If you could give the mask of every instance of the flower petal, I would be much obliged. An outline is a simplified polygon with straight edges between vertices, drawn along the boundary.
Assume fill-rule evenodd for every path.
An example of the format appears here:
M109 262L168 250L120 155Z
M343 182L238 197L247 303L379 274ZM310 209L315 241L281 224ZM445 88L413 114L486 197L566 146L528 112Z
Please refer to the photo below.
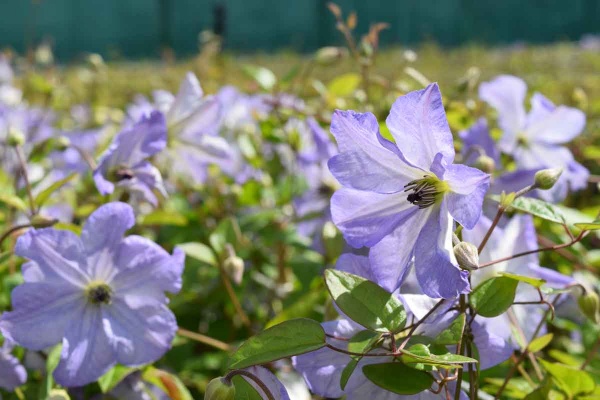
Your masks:
M261 366L253 366L242 370L250 373L258 378L266 387L270 392L274 400L291 400L284 385L267 369ZM263 391L261 387L256 384L254 380L242 375L242 378L246 380L258 393L263 399L268 397Z
M373 246L394 229L408 216L407 212L415 206L407 201L407 193L403 192L388 194L382 194L343 188L333 194L331 201L332 220L341 231L349 244L354 247Z
M171 311L163 304L159 302L148 302L140 307L132 308L121 299L116 297L110 306L103 308L102 313L104 330L116 357L116 361L126 366L137 366L153 362L162 356L170 347L177 328L175 317Z
M13 311L2 314L0 321L0 330L9 338L16 343L31 350L41 350L60 342L64 335L68 325L72 320L77 318L77 311L82 309L84 303L83 292L68 285L53 284L36 282L37 283L26 283L15 288L12 293Z
M31 268L35 270L24 274L25 280L39 281L43 275L45 281L71 285L75 287L83 287L88 279L81 269L86 263L83 243L78 236L69 231L50 228L43 229L31 229L18 238L15 248L15 254L32 260L35 265L29 263L25 271Z
M122 240L125 232L135 224L135 218L132 207L127 204L120 202L111 202L100 207L93 212L88 218L82 230L81 239L89 256L101 250L110 248L115 250Z
M431 213L431 209L421 210L415 206L409 211L410 213L400 225L371 248L369 255L374 282L390 292L394 292L403 282L410 268L418 233L422 230Z
M490 184L490 176L477 169L458 164L447 165L445 171L444 178L449 185L451 192L446 195L447 206L453 218L466 228L471 229L476 223L481 215L483 202L486 193Z
M497 110L498 114L498 124L504 133L499 143L500 148L505 152L511 153L516 143L517 136L522 129L524 129L526 115L524 107L524 103L527 87L523 80L514 76L508 75L500 75L491 81L481 83L479 90L479 97Z
M169 125L169 134L176 137L178 141L183 141L191 143L195 143L202 137L216 135L219 130L222 117L222 106L216 97L207 97L184 119L180 120L174 125Z
M459 132L459 136L462 140L464 144L462 153L464 158L463 163L472 165L480 155L479 150L482 150L487 156L492 158L497 164L500 162L500 155L495 143L490 134L488 124L486 119L482 117L475 122L469 129Z
M170 124L178 122L186 118L202 103L203 91L197 78L192 72L187 72L182 82L181 82L179 90L167 113L167 119Z
M561 106L549 108L546 104L550 101L543 101L538 97L542 95L537 94L538 98L534 97L532 101L533 108L531 113L535 113L535 119L530 119L526 132L527 137L532 140L549 144L562 144L570 141L582 132L586 123L586 118L584 113L578 109L564 106ZM541 105L535 106L539 103L544 103L546 106Z
M412 92L398 98L392 106L391 110L386 123L395 140L397 146L405 158L412 164L424 170L428 170L437 153L442 153L446 162L451 163L454 159L454 146L452 136L445 113L440 92L437 83L433 83L422 90Z
M53 374L57 383L66 387L79 387L95 381L111 368L116 362L116 356L111 347L103 326L101 307L93 305L86 305L84 309L79 312L78 318L74 318L66 329L60 361Z
M483 370L490 368L501 363L509 358L513 352L513 346L504 337L498 336L496 326L493 322L494 319L488 319L476 317L471 326L473 336L473 340L479 355L479 367Z
M13 391L17 387L23 385L27 379L27 372L23 366L22 366L17 358L10 354L9 350L5 348L0 348L0 387L9 391Z
M420 233L415 246L415 270L417 278L424 294L436 298L451 298L469 292L468 272L459 269L452 251L452 230L453 222L449 215L444 201L439 211L431 214Z

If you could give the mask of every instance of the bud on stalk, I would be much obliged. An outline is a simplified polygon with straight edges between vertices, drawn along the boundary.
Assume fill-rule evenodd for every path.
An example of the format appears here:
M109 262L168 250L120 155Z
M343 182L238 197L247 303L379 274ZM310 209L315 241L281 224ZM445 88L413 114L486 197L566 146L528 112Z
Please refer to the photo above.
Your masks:
M479 257L478 250L476 246L470 243L466 242L459 242L454 248L454 253L460 268L471 271L479 268Z
M210 381L206 389L205 393L204 400L234 400L235 396L235 388L232 383L227 383L223 378L219 377Z

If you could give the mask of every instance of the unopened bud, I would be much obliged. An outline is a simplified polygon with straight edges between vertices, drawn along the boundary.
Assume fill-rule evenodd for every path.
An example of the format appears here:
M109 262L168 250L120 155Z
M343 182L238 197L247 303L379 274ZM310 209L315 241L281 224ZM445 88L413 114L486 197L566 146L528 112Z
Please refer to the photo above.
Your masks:
M238 286L241 282L243 277L244 269L244 263L243 259L234 254L229 256L225 259L223 263L223 267L225 271L232 281Z
M21 146L25 143L25 135L19 130L15 128L11 127L10 127L8 131L7 140L7 144L12 147Z
M474 167L486 173L490 174L494 172L495 168L495 161L490 157L486 155L481 155L475 160Z
M61 136L59 137L58 137L55 143L56 149L59 151L64 151L68 148L70 147L71 143L69 138L65 136Z
M226 382L223 378L219 377L214 379L210 381L206 389L205 393L204 400L234 400L235 396L235 388L233 384Z
M338 47L328 46L319 49L315 54L315 60L318 64L323 65L330 65L342 59L347 56L348 50L344 48Z
M579 298L578 303L579 307L583 314L592 321L597 324L600 323L600 300L598 296L594 291L589 290Z
M558 180L562 173L562 168L554 168L552 169L547 169L541 170L536 173L534 177L534 186L539 189L546 190L551 189L555 184Z
M49 218L43 216L39 214L35 214L30 220L32 226L36 228L45 228L50 227L56 224L58 221L57 219Z
M479 268L479 257L478 250L476 246L470 243L466 242L459 242L453 249L456 258L459 265L462 269L469 270L475 270Z

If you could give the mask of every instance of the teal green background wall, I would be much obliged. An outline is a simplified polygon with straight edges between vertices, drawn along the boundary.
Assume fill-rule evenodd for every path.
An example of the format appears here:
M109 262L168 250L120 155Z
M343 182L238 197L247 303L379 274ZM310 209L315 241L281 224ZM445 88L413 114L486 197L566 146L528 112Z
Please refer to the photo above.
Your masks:
M198 34L201 30L213 28L213 6L219 2L226 6L226 27L225 46L230 49L248 51L290 48L302 51L310 51L320 46L342 42L334 27L333 19L325 5L327 0L52 0L0 0L0 47L11 47L22 52L30 44L47 37L53 41L56 54L62 59L71 59L85 52L98 52L104 55L116 55L133 58L158 56L162 43L170 43L178 56L192 54L197 50ZM444 46L453 46L471 42L501 44L523 40L529 42L550 42L558 40L576 40L586 33L598 33L600 29L600 0L338 0L338 4L347 12L354 9L359 15L358 32L365 32L372 21L388 22L392 27L381 35L382 44L397 43L411 45L427 40L433 40Z

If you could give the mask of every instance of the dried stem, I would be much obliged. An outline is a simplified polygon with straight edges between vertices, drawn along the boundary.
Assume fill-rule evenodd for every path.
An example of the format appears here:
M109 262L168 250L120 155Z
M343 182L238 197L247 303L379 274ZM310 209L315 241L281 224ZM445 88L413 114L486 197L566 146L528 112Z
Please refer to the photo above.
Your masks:
M228 352L233 350L232 346L228 344L218 340L202 334L184 329L180 327L177 331L177 335L188 338L199 342L213 347Z
M243 309L239 300L223 266L220 262L218 266L223 284L236 310L236 312L242 321L242 322L248 329L252 330L251 322L249 318Z

